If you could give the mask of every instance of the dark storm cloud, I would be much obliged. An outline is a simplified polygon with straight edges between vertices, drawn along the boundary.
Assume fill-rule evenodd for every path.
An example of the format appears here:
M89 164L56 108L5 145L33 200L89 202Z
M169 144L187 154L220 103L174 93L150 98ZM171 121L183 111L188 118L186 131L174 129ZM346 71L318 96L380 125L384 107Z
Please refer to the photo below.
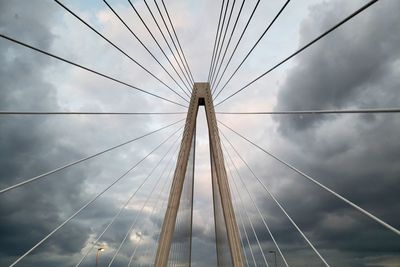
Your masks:
M39 183L7 193L1 196L0 230L2 237L0 243L1 265L9 264L11 259L22 254L64 219L63 210L70 210L70 205L74 206L81 201L81 187L83 179L73 179L82 176L81 171L75 170L55 177L46 183ZM65 145L57 143L57 137L50 131L42 131L52 125L44 118L35 119L23 118L12 118L1 118L0 123L1 132L0 147L0 183L2 188L15 183L18 179L25 178L41 173L56 162L65 162L69 158L61 156L64 151L71 156L81 156ZM12 44L1 39L0 48L0 59L2 63L0 70L1 89L0 94L0 106L2 110L14 110L18 109L35 110L57 110L58 106L55 96L55 88L43 79L43 72L47 64L46 58L25 51L21 51ZM45 49L49 47L54 37L49 31L47 25L52 22L56 13L43 2L37 2L31 5L25 1L0 2L0 27L1 31L29 41ZM88 230L84 225L73 223L68 234L61 233L47 244L47 252L60 253L74 253L85 242L87 237L81 233ZM40 248L36 253L40 253Z
M279 92L276 110L329 109L360 107L388 107L398 105L400 96L397 92L397 69L395 64L398 59L400 38L396 33L400 29L396 10L400 9L397 3L382 1L337 30L298 56L296 60L297 64L289 73L288 77ZM324 3L313 8L310 17L303 21L301 30L300 45L305 44L327 29L332 26L357 7L350 3ZM314 117L307 116L302 119L296 117L279 120L282 131L308 129L311 123L316 123L321 120ZM327 116L321 119L326 120Z
M358 17L297 57L295 65L288 73L285 81L279 91L276 110L295 110L361 108L377 108L398 107L400 102L398 64L400 57L400 25L398 15L400 4L394 1L381 1ZM291 146L290 149L281 147L281 155L302 170L398 228L400 221L396 213L400 209L398 196L399 184L400 160L398 136L400 127L400 120L398 115L383 115L295 116L276 116L275 120L279 123L279 130ZM396 236L338 200L321 191L300 176L289 172L282 176L292 182L280 189L279 197L294 219L333 263L337 262L332 255L338 250L349 253L348 258L359 257L365 259L351 266L364 266L370 262L370 256L389 256L399 260L398 249L400 244ZM312 8L309 17L302 24L300 43L304 44L357 8L346 0L333 3L322 3ZM286 247L294 232L285 230L289 225L282 222L272 225ZM266 212L276 217L278 213L269 207L265 207ZM269 177L274 175L263 172Z

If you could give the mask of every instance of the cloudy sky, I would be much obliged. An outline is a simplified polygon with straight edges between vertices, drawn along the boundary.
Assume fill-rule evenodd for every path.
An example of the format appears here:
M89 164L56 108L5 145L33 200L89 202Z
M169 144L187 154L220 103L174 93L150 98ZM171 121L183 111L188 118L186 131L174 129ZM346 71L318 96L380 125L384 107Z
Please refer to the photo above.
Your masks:
M163 215L183 122L179 122L168 128L97 157L0 195L0 266L8 266L109 185L133 167L131 171L72 220L21 261L16 266L74 266L89 251L81 266L94 266L97 247L106 247L100 256L100 266L107 266L123 240L127 237L112 266L127 266L133 251L137 247L132 266L151 263ZM325 38L218 107L216 111L271 111L328 109L395 108L400 106L400 1L381 0ZM220 115L218 119L291 164L395 227L400 228L400 141L400 119L397 114L337 115ZM289 214L331 266L400 266L400 241L399 237L279 163L220 125L221 129L261 180L267 185ZM143 116L38 116L0 115L0 188L7 187L184 119L186 114ZM186 112L184 108L139 92L0 38L0 111ZM110 45L55 2L50 0L0 0L0 33L57 55L179 103L186 104L183 100ZM361 0L291 1L267 34L218 98L216 103L240 88L364 4ZM241 216L257 266L265 265L251 226L251 221L270 266L274 266L273 250L277 250L239 178L243 179L268 223L275 238L290 266L324 266L320 260L256 180L228 143L224 142L232 160L226 155L228 173L238 186L231 185L239 226L242 231ZM196 82L207 80L221 2L212 0L196 1L165 0ZM216 258L207 130L203 108L199 111L196 150L192 265L197 266L216 266ZM173 81L101 0L62 0L64 4L172 88L183 94ZM231 74L286 1L261 1L252 21L227 71ZM109 0L110 4L179 83L174 71L126 0ZM142 0L131 1L147 23L169 58L173 59ZM231 44L236 43L257 1L246 0ZM143 185L92 250L93 242L142 183ZM247 240L241 231L250 267L254 266ZM242 1L237 1L233 15L235 19ZM154 1L148 1L150 8L157 13ZM282 258L277 256L277 266L284 266Z

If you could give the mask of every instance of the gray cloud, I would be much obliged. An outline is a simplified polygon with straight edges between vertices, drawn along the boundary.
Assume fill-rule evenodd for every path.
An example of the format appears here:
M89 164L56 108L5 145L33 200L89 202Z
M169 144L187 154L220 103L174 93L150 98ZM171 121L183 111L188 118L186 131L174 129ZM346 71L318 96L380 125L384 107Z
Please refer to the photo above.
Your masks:
M0 265L7 265L30 248L91 198L112 179L150 151L149 147L137 149L131 146L129 150L113 152L97 160L82 164L1 195L1 218ZM119 131L115 134L115 129L126 123L127 118L113 121L109 118L97 120L82 118L77 119L42 117L25 117L12 116L1 118L0 145L0 183L2 188L42 173L105 148L166 124L169 119L148 125L141 118L130 120L133 130ZM1 110L55 111L64 109L58 85L53 83L53 71L64 67L65 75L71 70L46 57L2 40L0 44L0 56L3 63L0 72L1 87L0 94L0 104ZM81 251L92 236L100 232L121 205L108 195L108 202L101 199L76 219L67 224L64 228L32 253L21 263L30 266L69 266L72 260L77 261ZM2 32L32 44L45 50L51 50L60 37L53 33L53 24L59 21L60 9L50 2L37 2L15 1L7 3L3 1L0 4L0 28ZM113 228L113 235L106 236L102 242L108 242L113 248L118 245L136 213L127 213ZM107 98L115 85L102 84L97 82L96 87L101 89L91 93L100 98ZM146 162L145 166L134 174L139 181L159 157L157 155ZM83 109L89 110L94 107L101 110L98 104L82 104ZM148 103L144 100L137 105L138 109L145 110ZM137 183L130 174L127 178L133 189ZM122 108L132 104L126 101L117 101ZM119 195L124 196L130 188L120 189ZM155 143L161 142L163 136L153 137ZM91 126L94 132L87 131ZM69 75L62 78L67 81ZM118 194L118 188L112 194Z
M0 242L1 252L1 265L9 264L11 259L23 253L64 219L63 212L80 202L83 179L73 179L84 175L78 170L74 170L67 173L57 175L46 183L40 182L1 196L1 228L2 238ZM52 122L44 118L34 119L14 117L10 118L2 118L0 122L1 134L0 174L2 187L10 185L22 177L27 178L44 171L55 162L68 160L69 156L76 157L81 155L69 147L62 144L54 145L57 141L57 137L51 131L42 131L52 127ZM0 105L2 110L15 110L21 108L28 110L41 110L46 109L55 110L59 108L56 98L55 88L43 79L43 72L48 62L42 57L27 51L21 51L13 45L2 41L0 45L2 66L0 70L1 89L0 96ZM12 3L1 2L0 7L2 11L0 22L2 32L12 33L35 44L44 48L49 48L54 37L48 30L47 24L52 22L56 13L43 2L31 5L32 9L25 9L27 3L19 0ZM87 227L73 222L69 234L63 233L57 235L47 246L47 252L60 253L74 253L86 240L86 236L81 234L88 231ZM44 252L40 249L33 254Z
M400 225L394 211L399 210L398 185L399 161L398 130L400 126L398 115L295 116L276 117L265 125L277 128L276 137L253 127L263 125L263 119L243 120L235 117L236 123L262 140L271 140L271 149L298 167L395 226ZM295 59L287 72L277 76L277 94L256 90L258 98L276 97L276 110L386 107L397 106L399 102L399 37L398 2L381 1L373 7ZM281 166L250 149L240 147L259 176L263 178L295 220L333 266L397 266L399 242L393 234ZM166 136L167 131L94 160L0 196L0 265L6 265L29 248L105 186L147 153ZM64 118L26 117L0 117L0 184L1 188L144 133L179 118L86 117ZM4 41L0 39L0 82L0 110L47 110L176 111L174 107L142 95ZM0 31L32 44L124 79L156 93L173 98L175 97L99 39L51 1L22 1L0 2ZM22 262L20 266L71 266L78 260L159 158L165 147L117 186ZM204 18L216 4L210 1L200 3L170 3L186 53L197 77L206 77L216 25L218 8L213 8L212 20ZM193 266L214 266L216 261L211 205L207 193L209 183L206 130L199 126L197 175L193 248ZM255 183L249 182L248 186L266 217L277 240L292 266L320 266L320 262L274 204ZM95 3L65 2L134 56L171 84L166 76L103 6ZM300 28L300 44L303 44L356 8L358 4L344 1L326 1L308 9L305 19L296 14L301 8L293 4L289 21L280 18L275 27L295 21L295 17L303 21ZM108 262L155 182L151 180L100 242L108 248L101 256L101 262ZM135 231L141 231L145 237L136 257L136 261L151 262L150 258L144 256L147 244L153 250L164 212L159 210L152 217L147 210ZM248 198L243 197L265 252L275 248ZM124 1L112 3L141 35L153 50L157 51ZM265 25L265 16L274 10L266 4L259 13L240 53ZM116 260L115 266L125 266L136 242L129 240ZM249 61L251 69L265 69L263 60L269 59L269 52L258 49L257 61ZM239 109L254 98L245 96L230 108ZM254 238L250 233L250 240L261 267L263 263ZM255 74L249 70L236 78L245 82ZM92 252L82 266L92 266L96 254ZM241 166L244 179L251 182L251 175ZM277 53L286 50L273 43ZM252 229L245 223L249 234Z
M278 94L276 110L296 110L387 107L398 106L399 101L397 64L400 54L398 33L400 26L396 10L400 8L397 2L380 2L379 3L296 58L295 64L289 72ZM400 223L395 213L398 208L398 173L400 164L398 150L397 134L400 122L397 115L356 115L330 116L275 116L280 132L291 143L291 155L286 147L283 151L287 160L351 200L397 227ZM298 223L326 253L328 258L336 250L349 253L349 260L355 257L363 259L351 266L365 266L373 255L399 258L396 249L400 244L395 236L338 200L318 191L317 187L300 185L302 177L289 173L285 177L294 180L282 192L281 198L283 202ZM299 43L304 44L339 20L345 14L356 8L353 4L342 1L335 3L323 3L316 6L311 10L309 18L303 21ZM325 13L330 16L320 16Z
M398 36L391 34L399 30L398 18L395 13L386 12L390 9L394 10L398 8L395 3L378 3L369 10L342 27L296 58L297 65L292 69L279 92L276 110L327 109L349 108L356 107L386 107L395 106L399 101L399 95L395 93L397 84L396 77L397 73L395 65L399 55L398 45L400 41ZM343 18L343 15L357 8L353 3L323 3L313 8L310 17L303 21L300 38L300 44L304 45L308 42ZM300 119L296 116L295 118L286 118L279 121L282 131L309 129L310 124L320 121L313 116ZM320 120L325 121L328 118L323 116ZM330 16L320 16L324 13ZM360 29L361 24L364 28Z

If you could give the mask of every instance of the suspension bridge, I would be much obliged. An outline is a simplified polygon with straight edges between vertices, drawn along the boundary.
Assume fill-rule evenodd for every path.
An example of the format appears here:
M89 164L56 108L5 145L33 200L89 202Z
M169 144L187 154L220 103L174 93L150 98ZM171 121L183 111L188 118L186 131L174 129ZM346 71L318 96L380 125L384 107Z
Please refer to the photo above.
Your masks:
M108 215L105 221L81 250L76 261L69 260L69 266L88 266L95 262L97 266L191 266L193 255L193 213L196 155L197 118L200 109L204 107L209 144L209 154L211 170L212 199L216 261L217 266L300 266L293 257L287 257L288 249L281 246L279 237L270 216L263 210L263 202L272 203L286 219L316 258L316 262L309 266L332 266L330 260L318 246L318 236L310 236L275 193L264 177L253 168L251 163L233 140L232 136L242 140L255 150L275 161L279 166L292 172L377 226L379 231L398 239L400 232L396 225L367 209L351 198L351 192L339 192L291 160L287 160L288 156L278 154L223 120L223 115L238 116L272 115L323 116L329 114L344 116L348 114L372 114L382 116L399 113L400 108L390 107L339 109L260 111L220 111L215 109L236 100L244 90L250 90L253 84L261 80L293 58L306 51L356 17L380 4L378 0L368 1L350 14L343 14L343 18L271 67L249 80L243 86L225 95L221 93L234 87L232 81L259 44L268 34L293 1L285 1L273 18L266 24L262 33L244 56L238 55L237 51L259 7L260 0L253 1L220 0L219 14L209 66L207 81L199 81L195 79L173 19L173 13L165 0L143 1L151 23L137 6L137 1L127 0L130 10L144 28L148 38L153 41L159 51L155 54L133 27L126 21L111 1L103 0L103 4L120 24L140 45L152 59L154 64L161 68L169 82L152 71L131 54L115 43L64 1L54 0L55 4L67 15L75 19L118 53L141 69L162 88L169 91L174 98L167 97L90 67L17 38L11 34L0 32L1 41L61 62L79 70L137 92L153 100L158 105L166 104L176 106L186 111L161 112L157 111L125 112L44 111L0 110L1 118L12 116L32 117L37 116L163 116L176 115L185 117L178 120L80 158L64 163L32 177L23 177L1 184L0 197L6 198L36 183L52 179L55 175L111 152L150 138L154 135L165 135L160 143L147 142L148 152L83 203L68 211L61 222L54 223L51 230L40 236L20 254L8 259L7 267L29 264L29 258L61 232L84 212L91 209L103 196L163 149L166 151L141 180L116 211ZM136 210L135 215L119 238L119 245L107 248L104 241L107 235L135 202L147 186L151 187ZM162 214L159 228L152 235L156 245L144 241L145 217L151 218L155 213ZM251 10L248 17L243 18L244 7ZM267 249L263 242L267 237L272 246ZM246 22L240 32L238 25L241 19ZM239 57L240 64L235 65L234 57ZM256 225L255 219L261 222L262 229ZM109 258L103 258L102 253L109 253ZM254 185L260 190L253 193Z

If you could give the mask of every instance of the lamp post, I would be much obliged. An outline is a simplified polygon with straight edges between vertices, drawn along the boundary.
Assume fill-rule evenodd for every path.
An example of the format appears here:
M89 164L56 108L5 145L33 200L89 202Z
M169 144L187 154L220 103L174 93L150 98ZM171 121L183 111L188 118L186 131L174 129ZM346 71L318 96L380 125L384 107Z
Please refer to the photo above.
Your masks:
M103 249L105 248L101 247L97 249L96 258L96 267L98 267L98 263L99 253L105 250Z
M269 252L269 253L273 253L274 255L275 267L277 267L277 260L276 255L276 251L272 250L270 251Z

